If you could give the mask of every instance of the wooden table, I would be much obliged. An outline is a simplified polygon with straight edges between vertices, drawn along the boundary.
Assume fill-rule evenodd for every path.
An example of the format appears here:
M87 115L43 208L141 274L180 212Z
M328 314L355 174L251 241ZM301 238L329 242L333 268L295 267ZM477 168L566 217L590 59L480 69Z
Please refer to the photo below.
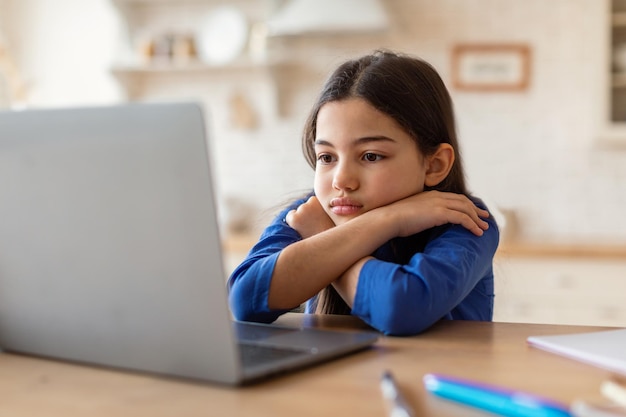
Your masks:
M238 388L199 384L150 376L89 367L10 354L0 354L0 417L73 416L218 416L222 417L241 416L301 417L306 416L386 416L387 410L379 388L380 374L387 369L392 370L407 398L421 416L483 416L487 414L434 398L423 390L422 377L427 372L442 373L528 391L566 402L579 398L600 400L599 384L609 376L609 372L526 346L525 338L530 335L569 333L607 329L598 327L452 321L443 321L422 335L408 338L384 337L371 349L318 366L278 377L250 386ZM279 319L279 323L300 326L341 327L365 327L352 317L327 316L321 317L291 313Z

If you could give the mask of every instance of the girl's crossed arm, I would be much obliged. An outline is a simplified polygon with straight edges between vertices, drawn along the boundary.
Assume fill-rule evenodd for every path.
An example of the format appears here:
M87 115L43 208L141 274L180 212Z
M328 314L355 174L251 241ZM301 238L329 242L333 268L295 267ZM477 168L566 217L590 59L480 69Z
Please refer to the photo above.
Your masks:
M335 228L314 196L296 210L290 212L287 217L288 224L302 235L303 239L284 248L278 257L272 277L268 300L269 307L273 309L287 309L299 305L339 278L334 286L348 304L352 305L356 291L360 269L375 250L394 237L409 236L430 228L449 223L461 225L479 237L489 226L481 217L488 217L488 212L476 206L469 198L458 194L433 191L428 191L411 196L388 205L371 210Z

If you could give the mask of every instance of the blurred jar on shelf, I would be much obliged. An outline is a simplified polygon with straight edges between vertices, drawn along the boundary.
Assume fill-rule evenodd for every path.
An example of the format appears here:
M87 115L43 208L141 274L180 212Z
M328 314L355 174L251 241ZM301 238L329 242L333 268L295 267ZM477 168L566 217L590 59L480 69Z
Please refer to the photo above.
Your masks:
M136 53L141 63L145 64L164 63L168 64L185 65L190 63L197 58L197 55L194 36L186 33L167 32L158 34L148 35L143 34L139 36L136 41Z
M187 34L176 34L173 39L172 43L172 47L171 56L174 63L179 64L188 64L197 58L197 53L195 44L195 40L193 35Z

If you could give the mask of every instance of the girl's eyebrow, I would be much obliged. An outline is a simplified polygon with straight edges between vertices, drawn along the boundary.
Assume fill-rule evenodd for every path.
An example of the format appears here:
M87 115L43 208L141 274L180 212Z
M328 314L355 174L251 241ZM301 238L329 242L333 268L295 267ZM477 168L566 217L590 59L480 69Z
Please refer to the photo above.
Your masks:
M395 143L396 141L394 139L384 136L373 136L371 137L365 137L359 138L353 141L352 145L359 145L368 143L379 142L391 142ZM326 140L322 139L315 139L314 145L334 147L332 143Z

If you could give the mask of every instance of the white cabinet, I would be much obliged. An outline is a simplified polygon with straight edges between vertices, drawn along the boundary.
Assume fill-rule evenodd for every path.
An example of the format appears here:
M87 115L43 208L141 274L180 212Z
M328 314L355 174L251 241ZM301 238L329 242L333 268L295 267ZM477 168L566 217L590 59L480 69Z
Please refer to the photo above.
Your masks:
M580 256L575 257L563 256L548 257L538 256L513 256L501 255L496 258L495 266L496 282L496 295L494 320L506 322L520 322L564 324L618 326L626 327L626 258L617 257L608 259Z

